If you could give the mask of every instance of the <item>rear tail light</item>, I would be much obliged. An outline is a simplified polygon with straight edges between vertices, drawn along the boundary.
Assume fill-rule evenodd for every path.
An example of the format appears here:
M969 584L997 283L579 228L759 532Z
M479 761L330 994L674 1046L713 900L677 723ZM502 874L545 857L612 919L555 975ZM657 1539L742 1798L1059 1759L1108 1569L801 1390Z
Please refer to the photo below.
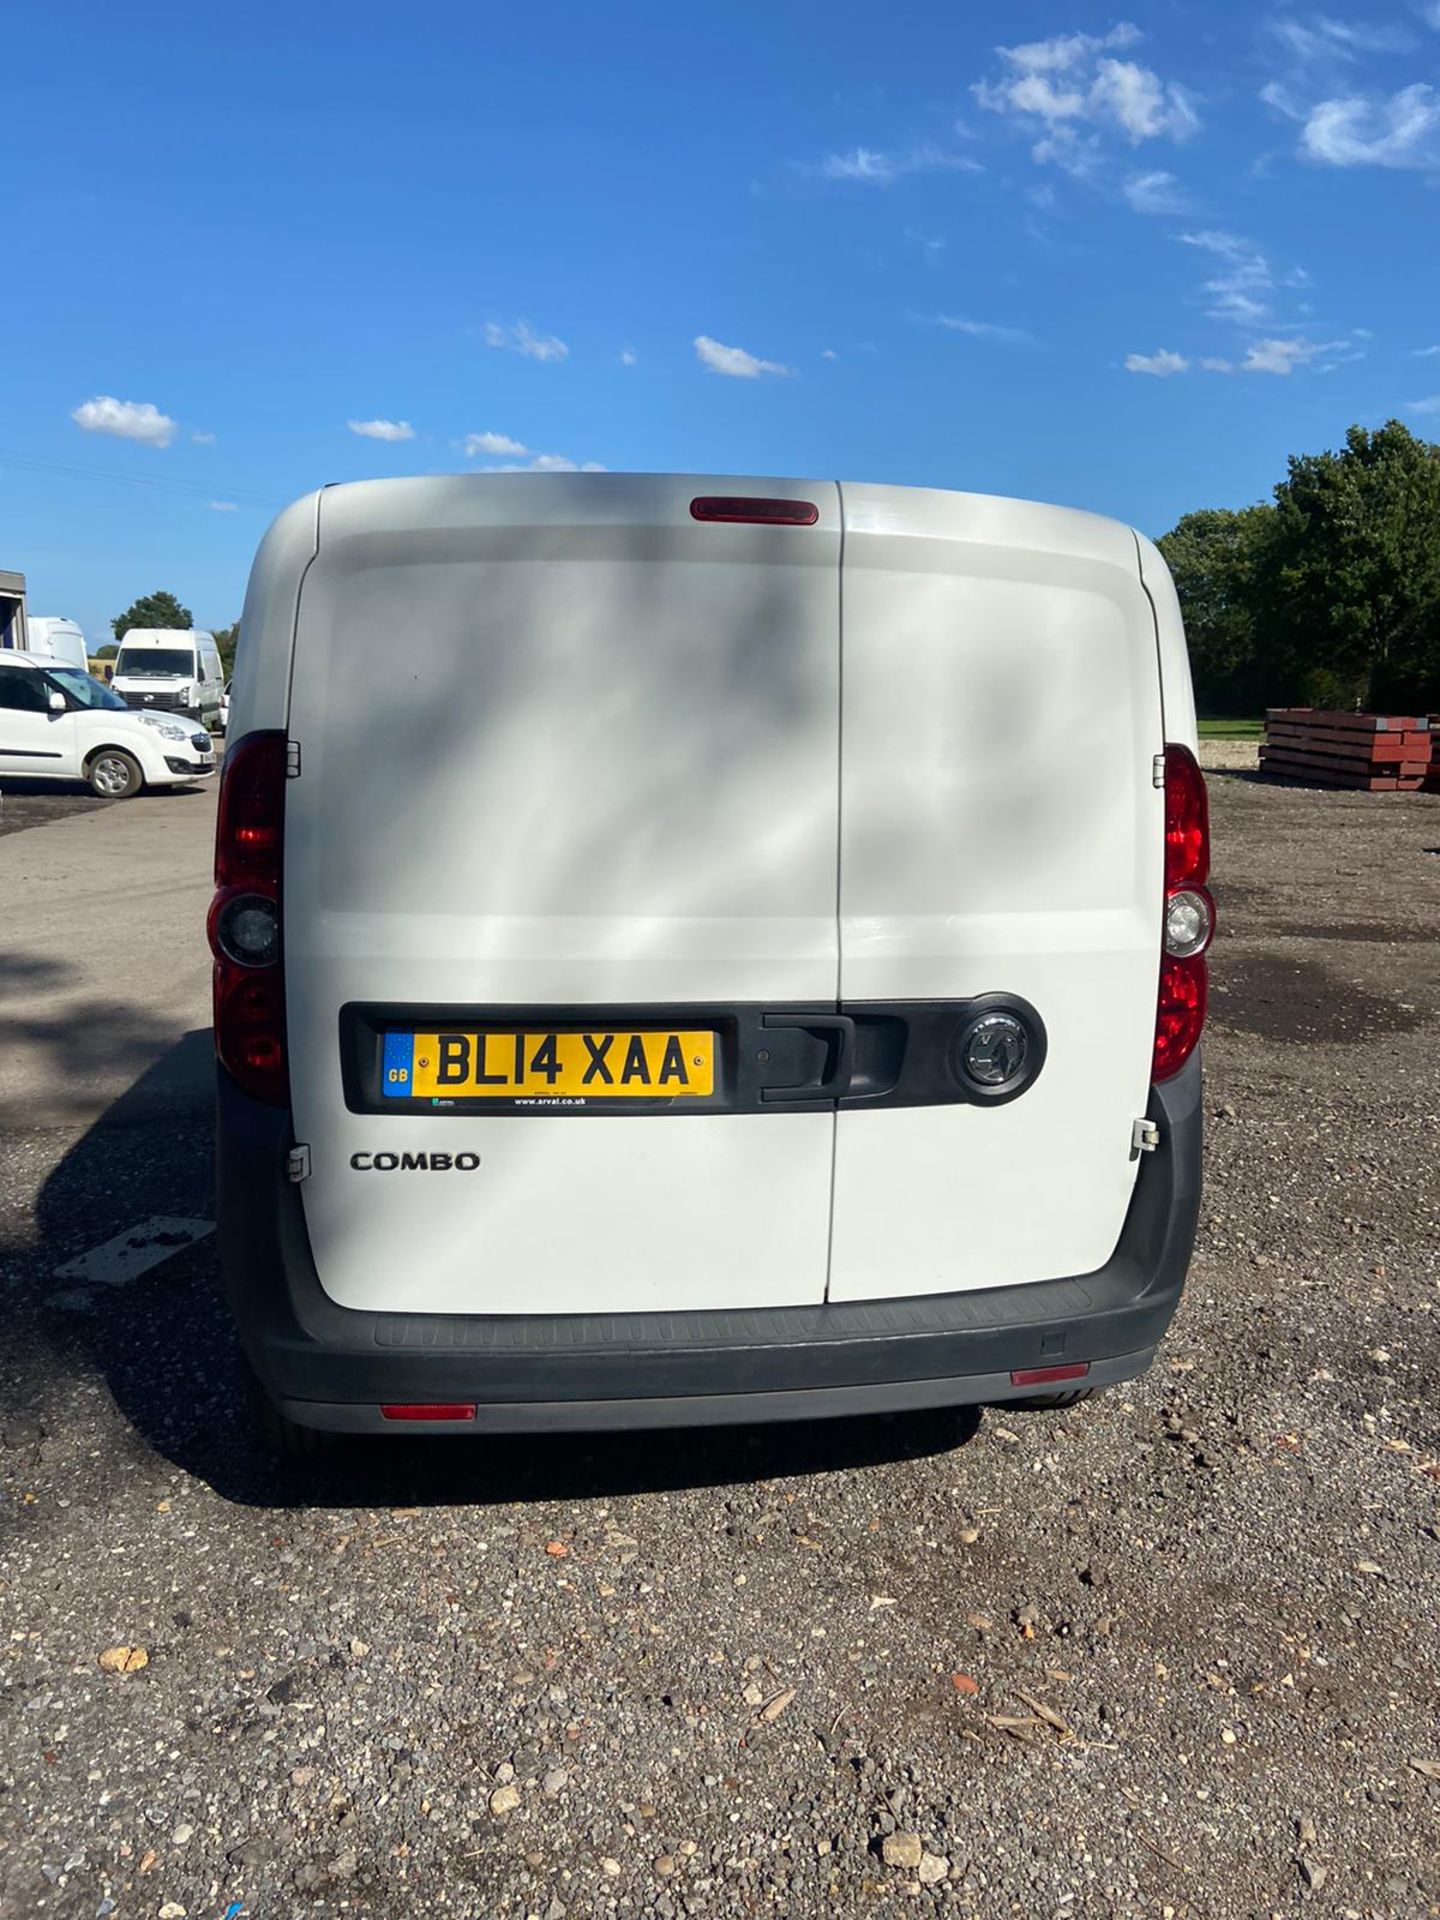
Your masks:
M1204 779L1193 754L1184 746L1172 744L1166 747L1164 803L1165 891L1157 1013L1152 1061L1152 1082L1173 1078L1192 1055L1200 1039L1206 1013L1208 982L1205 953L1214 932L1215 909L1206 885L1210 861L1208 802Z
M282 859L287 749L282 731L248 734L227 751L220 789L215 862L216 891L206 926L214 956L214 1029L217 1057L245 1092L268 1105L284 1105L288 1098L281 943Z

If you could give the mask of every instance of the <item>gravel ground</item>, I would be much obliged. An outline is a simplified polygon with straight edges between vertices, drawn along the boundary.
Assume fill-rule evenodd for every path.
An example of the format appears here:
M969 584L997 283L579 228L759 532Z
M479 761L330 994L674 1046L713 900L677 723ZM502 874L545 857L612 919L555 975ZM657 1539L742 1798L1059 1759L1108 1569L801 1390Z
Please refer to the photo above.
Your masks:
M88 1291L52 1277L55 1265L143 1215L209 1213L208 1135L203 1112L120 1107L87 1134L13 1136L0 1147L0 1247L6 1254L0 1574L0 1912L7 1916L330 1916L908 1913L1225 1920L1308 1914L1405 1920L1440 1913L1440 1714L1434 1619L1440 1561L1437 1280L1440 1239L1440 798L1304 792L1233 777L1212 781L1221 913L1207 1082L1209 1184L1192 1283L1151 1376L1071 1413L869 1422L775 1431L468 1444L356 1459L344 1483L307 1492L271 1474L250 1446L208 1249L189 1248L124 1289Z
M1199 761L1206 773L1221 772L1256 771L1259 764L1259 743L1255 741L1202 739L1199 744Z
M94 796L76 783L25 780L10 782L0 794L0 835L15 833L87 812L100 812L119 803Z

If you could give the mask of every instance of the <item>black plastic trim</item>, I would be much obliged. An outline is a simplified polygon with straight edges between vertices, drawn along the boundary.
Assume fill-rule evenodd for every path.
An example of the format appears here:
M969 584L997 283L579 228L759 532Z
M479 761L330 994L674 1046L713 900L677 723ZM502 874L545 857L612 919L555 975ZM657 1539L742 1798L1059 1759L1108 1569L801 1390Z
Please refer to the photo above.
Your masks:
M220 1069L217 1147L218 1236L223 1279L249 1357L270 1393L282 1403L377 1403L383 1400L472 1400L513 1428L533 1406L539 1425L555 1424L557 1404L757 1395L757 1411L767 1394L814 1394L817 1413L827 1389L840 1390L831 1410L844 1411L847 1389L874 1388L874 1404L907 1405L905 1382L946 1381L945 1400L989 1399L994 1377L1016 1368L1148 1354L1162 1338L1178 1302L1194 1238L1202 1178L1199 1056L1173 1080L1152 1090L1148 1112L1160 1129L1161 1145L1142 1157L1125 1225L1111 1260L1091 1274L995 1289L789 1308L617 1315L459 1316L360 1313L337 1306L320 1287L305 1227L301 1189L286 1178L291 1116L252 1100Z
M548 1119L622 1115L814 1112L818 1107L907 1106L968 1103L997 1107L1022 1096L1036 1081L1045 1063L1048 1039L1040 1012L1018 995L995 991L955 1000L836 1003L604 1005L559 1009L553 1006L431 1006L349 1002L340 1009L338 1041L344 1099L350 1112L372 1114L420 1113L435 1119L475 1113ZM539 1032L711 1030L717 1038L713 1095L609 1100L601 1093L559 1100L391 1098L383 1092L383 1049L387 1031L512 1032L520 1027ZM994 1088L971 1081L956 1065L956 1045L973 1021L994 1010L1012 1012L1023 1022L1030 1040L1024 1066L1011 1082Z

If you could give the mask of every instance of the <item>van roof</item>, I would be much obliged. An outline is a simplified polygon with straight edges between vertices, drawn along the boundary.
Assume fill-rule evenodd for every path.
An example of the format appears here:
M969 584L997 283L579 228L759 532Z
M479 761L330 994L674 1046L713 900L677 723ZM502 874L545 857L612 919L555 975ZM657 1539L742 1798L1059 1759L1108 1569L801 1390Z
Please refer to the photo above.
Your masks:
M1036 546L1076 556L1136 565L1135 533L1126 523L1081 509L959 490L806 478L645 473L549 474L526 473L417 476L330 484L319 491L319 536L323 544L328 523L348 536L428 524L462 524L485 501L484 520L492 522L497 498L509 495L516 509L550 525L572 514L584 520L616 524L651 508L657 490L673 495L678 483L693 485L695 494L775 495L787 498L803 497L806 489L839 486L845 523L848 530L976 539L998 546Z
M173 645L179 642L190 643L213 639L213 635L207 630L193 629L145 629L131 628L120 640L119 645L126 646L137 644L143 646Z

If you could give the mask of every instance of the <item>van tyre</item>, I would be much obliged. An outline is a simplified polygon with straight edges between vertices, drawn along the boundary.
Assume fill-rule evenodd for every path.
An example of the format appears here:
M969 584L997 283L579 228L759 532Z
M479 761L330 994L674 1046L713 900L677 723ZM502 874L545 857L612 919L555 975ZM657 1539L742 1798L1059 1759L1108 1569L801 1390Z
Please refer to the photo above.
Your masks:
M121 799L137 794L143 786L143 777L140 766L133 757L119 748L105 747L96 752L87 764L86 775L90 789L98 798Z

